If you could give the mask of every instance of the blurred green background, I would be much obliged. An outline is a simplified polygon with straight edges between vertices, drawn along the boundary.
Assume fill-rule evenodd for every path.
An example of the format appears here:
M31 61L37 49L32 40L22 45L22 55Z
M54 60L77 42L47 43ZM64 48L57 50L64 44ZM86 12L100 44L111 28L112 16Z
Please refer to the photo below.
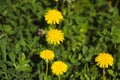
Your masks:
M58 9L63 14L64 20L58 25L59 24L54 25L58 27L55 28L62 30L65 36L65 39L63 43L57 46L56 45L54 49L55 55L56 55L54 60L50 62L49 68L48 79L49 80L58 80L56 76L52 74L50 67L52 62L56 60L61 60L67 63L68 67L68 71L63 75L61 76L61 80L101 80L102 76L102 70L96 65L95 60L96 55L100 52L107 52L111 54L114 58L114 66L110 67L106 70L106 76L107 80L119 80L120 78L120 0L58 0L60 1L56 2L53 0L0 0L0 80L46 80L44 79L45 73L45 61L40 58L39 56L39 52L45 49L52 49L52 45L47 44L44 33L49 30L50 25L48 25L45 21L44 16L46 12L50 9Z

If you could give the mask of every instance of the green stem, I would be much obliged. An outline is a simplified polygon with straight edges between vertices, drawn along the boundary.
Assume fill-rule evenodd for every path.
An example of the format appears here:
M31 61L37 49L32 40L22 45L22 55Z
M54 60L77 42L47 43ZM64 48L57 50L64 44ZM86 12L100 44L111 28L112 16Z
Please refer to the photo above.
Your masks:
M78 0L76 0L74 4L75 6L74 11L76 12L78 10L79 4Z
M56 28L56 24L52 24L54 25L51 25L47 28L50 30L51 29L55 29Z
M115 7L117 7L119 3L119 0L117 0L115 4Z
M58 80L60 80L60 74L58 77Z
M71 6L68 2L67 6L68 4L68 15L70 15L70 6Z
M46 80L47 80L48 70L48 59L46 62Z
M53 53L54 51L55 46L53 44Z
M56 9L58 9L58 2L56 2Z
M105 72L105 68L103 68L103 80L106 80Z
M14 62L13 64L14 66L16 70L17 68L17 66Z
M62 5L61 10L63 14L64 6L64 1L62 1Z
M4 72L3 72L6 78L9 79L8 75Z

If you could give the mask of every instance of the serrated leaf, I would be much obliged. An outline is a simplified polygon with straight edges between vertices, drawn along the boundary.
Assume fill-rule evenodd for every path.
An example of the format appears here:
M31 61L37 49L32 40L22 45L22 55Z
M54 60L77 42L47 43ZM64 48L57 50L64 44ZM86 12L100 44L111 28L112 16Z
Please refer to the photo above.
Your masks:
M21 57L18 58L17 70L20 71L31 71L31 67L28 63L31 61L28 59L26 59L26 57L24 53L23 53Z

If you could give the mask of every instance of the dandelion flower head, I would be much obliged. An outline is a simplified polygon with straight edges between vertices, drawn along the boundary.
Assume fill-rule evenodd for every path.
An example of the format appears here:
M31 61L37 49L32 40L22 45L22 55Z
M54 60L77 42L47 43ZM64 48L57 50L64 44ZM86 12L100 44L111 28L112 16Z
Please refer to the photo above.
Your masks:
M52 25L53 24L57 24L55 23L59 24L62 19L63 21L63 17L60 11L53 9L54 10L49 10L45 15L45 20L48 24Z
M97 57L95 58L95 62L97 62L97 66L98 64L100 68L108 68L108 65L111 66L113 65L113 57L108 53L99 53Z
M53 63L51 67L52 73L58 76L61 75L67 71L68 67L64 62L60 61L57 61Z
M60 44L61 41L62 43L64 39L64 35L61 30L53 29L51 29L51 30L47 32L46 39L46 41L50 44L57 45L55 44Z
M54 52L50 50L42 50L44 51L40 52L40 57L45 60L50 61L48 60L53 60L54 56Z

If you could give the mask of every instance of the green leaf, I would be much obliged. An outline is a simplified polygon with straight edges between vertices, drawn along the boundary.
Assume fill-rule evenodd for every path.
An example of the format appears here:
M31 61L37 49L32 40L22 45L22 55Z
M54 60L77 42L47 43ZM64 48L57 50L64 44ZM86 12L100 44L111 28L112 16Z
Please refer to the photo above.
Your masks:
M6 38L2 38L1 40L0 38L0 44L1 54L3 55L1 55L3 60L6 61L6 48L7 42Z
M31 61L28 59L27 60L24 53L22 53L22 56L18 58L18 62L16 66L17 66L17 70L20 71L31 71L31 68L29 64L27 64Z
M84 55L88 50L88 47L87 46L83 46L82 51Z
M7 66L14 66L13 63L9 61L5 61L4 64L5 62Z
M118 70L120 70L120 59L117 63Z
M120 27L118 26L113 26L112 29L112 33L111 31L112 37L113 44L114 43L120 43L120 34L119 36L120 32Z
M107 70L110 75L113 76L114 76L113 70L111 69L109 69Z
M1 61L0 62L0 66L3 70L4 71L6 72L7 71L7 67L6 64Z
M13 33L12 27L9 25L4 25L4 27L3 28L6 33L11 34Z
M12 62L15 63L15 57L16 57L14 53L9 53L9 57Z
M86 79L86 80L90 80L89 76L86 74L84 74L84 75Z
M24 39L23 38L20 40L20 44L24 47L26 46L26 43Z
M9 68L7 71L8 74L14 74L15 76L15 69L13 68Z
M39 80L44 80L44 78L45 74L43 73L39 73L38 77L39 75Z

